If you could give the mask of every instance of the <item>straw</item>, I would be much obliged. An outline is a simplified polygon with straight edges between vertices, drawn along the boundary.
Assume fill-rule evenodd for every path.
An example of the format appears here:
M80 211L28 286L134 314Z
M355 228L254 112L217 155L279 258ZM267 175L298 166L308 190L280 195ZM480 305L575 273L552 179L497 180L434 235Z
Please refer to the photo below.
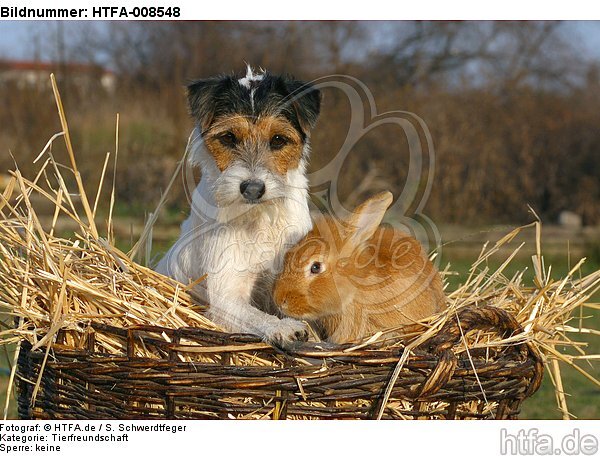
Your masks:
M219 327L205 316L206 305L194 299L192 288L206 277L186 285L164 276L133 260L145 248L148 260L153 226L166 199L164 194L157 209L150 214L141 236L129 254L117 250L112 232L119 122L117 115L116 126L113 177L106 233L100 233L95 221L111 153L107 154L101 166L101 176L93 201L88 200L77 166L66 117L55 80L51 78L62 130L53 135L37 158L40 168L34 179L27 179L16 167L6 189L0 195L0 309L6 322L16 321L16 325L0 332L0 345L24 340L45 351L44 363L55 348L57 334L62 334L61 347L81 348L94 323L125 329L140 325L174 329L188 327L219 331ZM385 410L405 418L406 404L399 399L390 400L391 393L416 349L436 335L446 322L455 321L460 310L470 306L491 305L511 313L525 331L506 337L483 330L461 335L462 342L454 348L471 358L470 352L477 347L492 350L500 346L530 343L542 354L554 382L557 404L566 420L570 415L560 369L561 363L570 365L593 384L600 386L598 379L578 363L598 361L600 354L586 353L583 345L570 339L572 333L598 337L600 332L584 326L583 317L588 309L599 309L599 304L589 302L591 296L600 289L600 270L581 277L581 260L561 280L554 280L544 262L541 238L542 226L540 220L512 230L492 245L485 244L463 284L447 295L448 310L424 321L403 338L388 342L403 349L389 382L385 385L383 399L376 413L380 418ZM535 276L533 285L523 284L523 270L507 278L504 273L524 244L511 247L521 233L535 229L535 255L531 258ZM220 352L230 351L233 364L267 366L279 362L251 351L265 346L256 343L245 347L225 345L219 348ZM128 351L119 337L97 333L94 350L100 353L119 354ZM348 356L382 343L382 332L331 354ZM58 164L52 154L52 141L64 137L69 157L70 165ZM35 210L34 198L49 201L54 208L50 223L42 219ZM56 224L63 219L75 220L78 230L72 238L60 237ZM205 352L215 353L215 347L191 346L179 355L181 360L196 359ZM13 360L4 414L6 418L16 369L18 349ZM156 348L140 345L135 353L150 358L160 356ZM511 252L499 260L501 267L489 271L488 260L499 258L509 248ZM265 412L260 416L281 415L283 405L277 405L275 411ZM35 383L34 400L44 374L42 368ZM73 201L75 196L81 199L82 214ZM482 403L483 411L490 411L494 405ZM315 361L296 358L305 366ZM579 320L577 324L568 324L574 314ZM296 379L303 395L305 391L300 379ZM66 185L75 179L75 190ZM451 274L451 267L446 267L443 275ZM570 347L575 354L564 351Z

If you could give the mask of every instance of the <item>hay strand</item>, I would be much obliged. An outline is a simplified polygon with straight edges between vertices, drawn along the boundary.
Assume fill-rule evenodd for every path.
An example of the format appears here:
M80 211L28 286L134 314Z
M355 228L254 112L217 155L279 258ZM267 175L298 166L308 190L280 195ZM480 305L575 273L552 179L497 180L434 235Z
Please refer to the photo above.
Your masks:
M580 364L600 360L600 355L586 352L584 345L569 338L572 333L600 337L600 331L584 326L585 309L600 309L589 298L600 289L600 270L581 277L582 259L561 280L554 280L543 259L540 220L512 230L494 243L485 244L462 285L447 294L448 311L413 325L402 338L384 341L384 332L341 348L318 342L285 354L250 336L224 334L204 314L206 305L193 298L191 289L206 278L184 285L161 275L134 260L144 251L148 262L153 226L184 161L181 161L157 207L149 216L140 237L128 254L116 249L113 231L113 210L115 202L115 181L119 144L119 114L116 118L113 176L105 233L101 235L94 220L101 205L101 195L111 154L106 153L92 206L88 200L76 163L65 113L54 77L51 78L62 131L53 135L35 160L48 156L33 179L29 180L16 167L6 189L0 195L0 303L7 329L0 333L0 344L18 343L12 367L4 413L6 418L22 341L31 353L41 349L40 368L32 379L31 401L37 401L45 369L51 358L63 351L82 350L123 359L161 360L170 349L172 363L214 363L214 369L237 368L271 369L263 372L282 372L292 368L302 372L291 381L273 378L273 394L252 412L247 399L224 406L220 417L284 418L299 413L294 401L303 400L310 417L329 417L344 404L353 416L366 416L365 399L352 399L364 393L360 376L387 365L386 370L371 386L370 394L382 397L368 417L405 419L438 415L472 417L509 416L509 404L489 395L491 382L480 369L501 350L528 348L543 358L554 382L557 405L566 420L570 415L559 365L568 364L597 387L600 381ZM473 372L472 394L483 397L479 402L441 405L443 401L414 402L395 394L408 378L415 378L421 392L433 395L446 375L451 375L457 362L448 358L429 380L408 367L421 356L422 348L440 337L442 329L457 325L452 351L439 356L461 358L461 370ZM465 310L487 308L507 313L522 330L502 335L490 328L467 328L459 317ZM532 285L524 284L524 270L507 277L506 272L525 244L516 241L523 232L535 229L535 253L532 257L534 277ZM350 388L345 396L311 402L316 388L327 392L326 383L335 381ZM60 137L64 137L71 166L57 164L51 152L53 141ZM33 195L54 205L51 220L41 219L35 207ZM56 227L62 218L76 222L77 232L69 238L60 236ZM352 360L356 376L346 380L348 366L335 363ZM210 343L198 344L194 329L201 330ZM69 189L64 172L74 175L76 189ZM136 331L157 332L158 338L136 336ZM260 380L249 380L236 387L264 385ZM487 264L502 255L499 267L492 271ZM297 390L297 398L289 396L290 387ZM192 380L178 376L174 383ZM74 202L79 197L83 213ZM575 315L578 324L568 324ZM167 374L155 372L156 379ZM186 153L193 139L189 136ZM447 266L442 275L452 272ZM570 347L575 354L563 351Z

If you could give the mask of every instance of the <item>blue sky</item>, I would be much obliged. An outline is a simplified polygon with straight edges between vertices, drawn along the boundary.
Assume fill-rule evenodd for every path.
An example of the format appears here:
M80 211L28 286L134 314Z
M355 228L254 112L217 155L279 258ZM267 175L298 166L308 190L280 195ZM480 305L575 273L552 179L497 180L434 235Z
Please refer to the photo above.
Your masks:
M34 50L33 37L40 32L54 26L54 22L40 21L0 21L0 58L29 59L34 58ZM587 55L591 58L600 60L600 21L573 21L566 23L564 31L576 50ZM72 21L64 23L67 35L70 28L81 26L81 22Z
M24 57L25 51L27 47L25 43L28 39L29 28L33 25L30 21L25 22L17 21L0 21L0 56L17 58Z

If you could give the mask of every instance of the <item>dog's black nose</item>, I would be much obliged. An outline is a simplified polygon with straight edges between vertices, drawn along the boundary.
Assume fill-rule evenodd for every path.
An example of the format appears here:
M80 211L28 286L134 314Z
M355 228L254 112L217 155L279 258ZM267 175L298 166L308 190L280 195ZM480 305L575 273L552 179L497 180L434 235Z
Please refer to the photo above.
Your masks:
M240 184L240 191L244 198L249 201L256 201L260 199L264 195L265 191L265 185L263 181L257 180L246 180Z

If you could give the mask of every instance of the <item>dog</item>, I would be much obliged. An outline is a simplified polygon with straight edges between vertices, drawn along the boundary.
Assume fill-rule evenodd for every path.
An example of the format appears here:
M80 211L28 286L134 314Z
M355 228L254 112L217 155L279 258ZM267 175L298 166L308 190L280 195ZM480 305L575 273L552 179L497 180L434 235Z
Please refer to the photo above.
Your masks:
M310 84L299 81L290 76L277 76L264 71L254 71L249 65L245 75L217 77L193 81L187 88L189 111L195 121L188 158L191 164L200 167L202 178L192 194L191 213L182 225L180 237L157 265L156 270L183 283L200 282L195 287L209 304L208 317L230 332L257 334L270 343L283 346L308 337L306 324L290 318L280 318L272 301L272 287L286 250L302 238L312 227L308 203L308 184L306 168L310 152L310 136L320 114L321 92Z

